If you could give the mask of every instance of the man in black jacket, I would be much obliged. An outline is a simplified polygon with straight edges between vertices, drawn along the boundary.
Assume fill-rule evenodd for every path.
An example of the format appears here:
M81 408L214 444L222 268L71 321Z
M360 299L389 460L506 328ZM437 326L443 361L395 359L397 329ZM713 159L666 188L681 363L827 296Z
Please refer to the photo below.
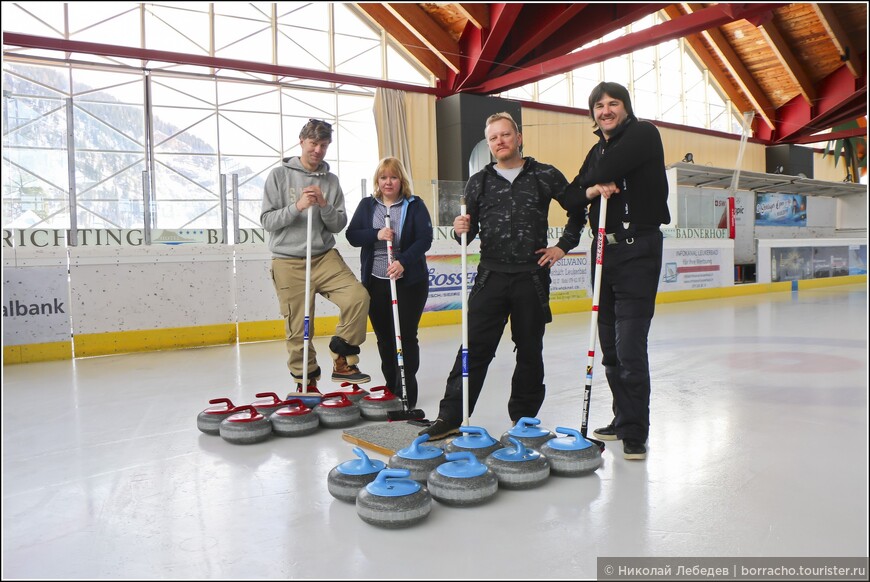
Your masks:
M606 235L598 311L598 332L605 372L613 397L613 421L607 426L593 431L594 436L603 440L623 440L625 459L641 460L646 458L646 443L649 431L650 376L648 358L648 335L653 315L662 262L663 238L659 226L670 222L667 200L668 190L661 137L655 126L634 116L628 91L618 83L604 82L595 87L589 96L589 107L599 141L589 152L577 176L568 189L572 198L584 198L589 206L590 227L597 234L601 195L608 199L605 231Z
M515 422L521 417L535 417L543 402L545 393L542 351L545 326L552 318L549 306L550 268L570 250L578 245L586 213L581 205L576 216L571 213L562 237L555 246L547 248L548 212L551 199L564 205L567 180L556 168L521 155L522 136L515 121L508 113L497 113L487 118L485 135L495 161L470 178L465 187L467 214L456 217L453 225L457 241L466 232L468 241L480 235L480 260L476 278L468 299L468 372L469 416L473 410L506 324L510 317L512 337L516 347L516 362L508 408L510 418ZM447 384L436 421L421 433L435 440L457 433L462 421L462 354L460 350L447 380Z

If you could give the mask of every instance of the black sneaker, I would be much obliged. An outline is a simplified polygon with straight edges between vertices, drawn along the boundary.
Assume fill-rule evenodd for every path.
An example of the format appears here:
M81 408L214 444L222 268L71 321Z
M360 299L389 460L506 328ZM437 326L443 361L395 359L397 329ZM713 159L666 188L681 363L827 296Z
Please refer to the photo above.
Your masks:
M624 451L624 458L630 460L645 460L647 450L644 442L637 440L627 439L623 439Z
M454 434L459 434L459 427L450 425L450 424L441 418L437 418L431 425L418 433L418 435L428 434L431 441L443 439Z
M599 428L593 431L593 436L601 440L606 441L613 441L620 440L618 436L615 428L612 423L607 426L602 428Z

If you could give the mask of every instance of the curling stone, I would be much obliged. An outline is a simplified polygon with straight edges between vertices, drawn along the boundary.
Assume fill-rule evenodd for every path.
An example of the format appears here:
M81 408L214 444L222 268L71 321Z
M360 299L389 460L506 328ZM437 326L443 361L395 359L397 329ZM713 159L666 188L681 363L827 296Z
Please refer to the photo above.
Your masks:
M319 390L313 385L309 385L305 392L295 389L290 392L287 397L287 400L296 398L301 399L306 406L313 409L321 403L323 396Z
M541 446L547 441L556 437L555 433L539 427L541 421L539 419L530 417L522 417L517 421L516 425L502 435L500 441L506 447L510 446L510 438L512 437L522 442L525 447L531 448L539 451Z
M390 459L388 464L390 468L398 468L410 470L410 478L422 484L426 484L429 473L439 465L446 461L445 452L440 447L420 446L424 442L429 440L429 434L424 434L414 439L411 445L396 452Z
M496 450L487 457L484 462L497 476L500 488L511 489L531 489L544 483L550 475L550 465L548 459L539 452L531 448L527 448L520 440L514 437L509 437L509 441L513 446Z
M200 412L197 418L197 426L202 432L212 435L219 435L220 422L229 416L233 413L235 407L228 397L209 400L209 404L225 404L225 406L212 406Z
M237 444L252 444L266 440L272 432L271 421L255 410L254 406L246 405L235 408L233 414L223 420L220 425L220 436L226 441Z
M353 451L359 458L343 462L332 469L329 473L327 479L328 491L334 498L350 503L354 503L361 488L372 482L386 466L383 461L376 460L372 461L360 447L354 447Z
M358 401L359 410L363 418L370 420L387 420L389 411L398 410L402 410L402 402L385 386L378 386L371 389L369 394Z
M255 395L258 400L256 400L251 404L259 413L268 418L277 410L288 405L274 392L262 392Z
M433 469L428 476L428 488L431 495L435 500L447 505L458 506L469 506L482 504L490 499L498 492L498 479L495 473L485 465L470 451L450 453L446 454L446 462Z
M359 406L355 404L342 392L332 392L324 395L320 403L314 410L318 417L321 425L327 428L342 428L352 426L361 420Z
M557 427L555 432L568 436L551 439L541 447L541 453L545 455L549 461L552 474L560 476L580 476L594 472L602 463L600 448L583 437L579 431L569 428Z
M460 426L459 429L464 435L454 439L446 445L445 449L446 453L470 451L481 461L494 451L503 447L502 443L492 438L484 428L476 426Z
M345 395L354 403L358 404L361 399L369 395L369 392L359 387L359 385L346 382L342 382L340 385L342 389L350 387L350 390L344 391Z
M298 399L290 399L285 402L285 406L275 411L269 418L272 424L272 428L275 435L285 437L295 437L308 435L316 431L319 426L320 422L316 413L305 405L302 400Z
M372 482L360 489L356 499L356 506L359 517L365 522L379 527L395 529L411 526L425 519L431 511L432 498L428 490L417 482L408 478L410 472L405 469L393 469L387 468L382 470Z

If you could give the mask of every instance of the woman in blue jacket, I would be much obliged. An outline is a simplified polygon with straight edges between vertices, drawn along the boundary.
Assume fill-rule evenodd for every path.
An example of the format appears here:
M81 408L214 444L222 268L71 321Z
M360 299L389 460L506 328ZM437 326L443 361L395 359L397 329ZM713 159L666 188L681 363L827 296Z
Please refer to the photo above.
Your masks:
M390 283L391 278L396 281L397 299L408 403L410 408L415 408L418 396L416 374L419 368L419 349L417 330L428 297L429 275L425 255L433 241L433 230L430 215L423 201L413 195L409 179L401 161L392 156L379 161L374 177L375 190L373 196L363 199L357 208L346 232L346 237L351 246L360 247L361 281L370 294L369 318L376 335L382 370L387 388L401 397ZM388 265L386 241L392 239L394 261ZM390 215L391 229L384 226L387 211Z

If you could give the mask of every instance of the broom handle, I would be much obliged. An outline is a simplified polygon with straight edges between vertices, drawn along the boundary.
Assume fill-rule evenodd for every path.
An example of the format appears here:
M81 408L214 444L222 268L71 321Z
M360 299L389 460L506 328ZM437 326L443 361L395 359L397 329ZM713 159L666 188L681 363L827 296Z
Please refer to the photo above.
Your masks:
M468 358L468 317L467 312L468 308L467 289L467 232L462 232L461 237L461 310L462 332L462 346L461 350L462 368L463 412L463 425L470 426L469 397ZM460 199L460 214L464 216L466 213L466 200L463 195Z
M308 366L310 331L310 307L309 303L311 282L311 246L313 215L311 205L307 210L306 272L305 277L305 294L304 317L303 348L303 367L302 384L303 388L302 392L303 396L308 394Z
M601 194L598 224L598 233L596 247L596 265L593 288L592 308L589 341L589 349L587 354L586 379L584 394L581 427L581 434L586 438L588 427L588 419L591 396L593 371L597 334L597 325L600 291L604 250L607 203L607 199Z
M404 409L408 411L408 402L401 335L398 306L397 301L397 290L395 278L389 277L393 315L393 321L396 341L397 357L397 361L400 373L401 388L402 390L401 396ZM393 251L392 236L387 241L387 249L388 265L393 264ZM387 206L385 218L385 225L387 229L391 229L390 213L390 206Z

